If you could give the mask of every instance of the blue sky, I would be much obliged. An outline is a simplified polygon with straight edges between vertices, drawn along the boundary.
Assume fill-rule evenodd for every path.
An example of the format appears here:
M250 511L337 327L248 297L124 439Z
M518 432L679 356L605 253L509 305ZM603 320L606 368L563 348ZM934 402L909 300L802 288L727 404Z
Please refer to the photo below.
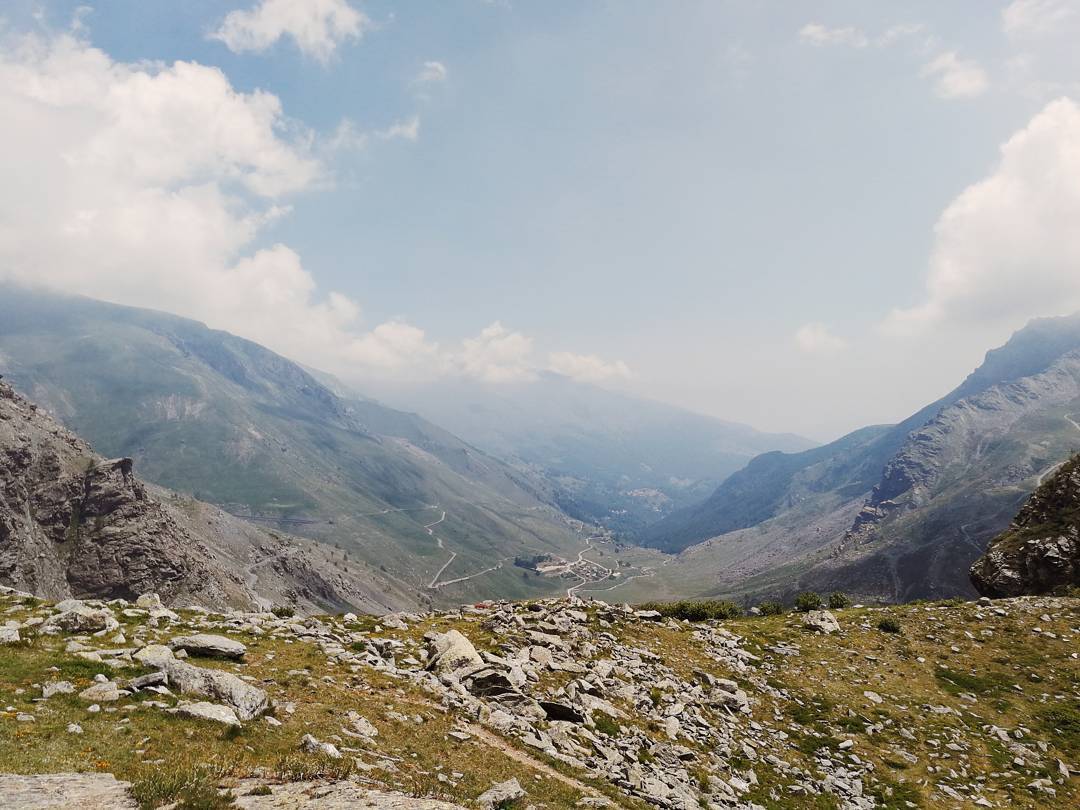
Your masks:
M524 379L543 366L756 426L828 438L863 424L900 419L957 384L990 348L1031 317L1080 309L1077 225L1080 60L1072 47L1080 20L1073 3L1050 0L939 2L498 2L362 3L357 0L97 3L15 1L5 5L7 104L27 121L24 140L0 144L25 167L62 163L51 199L79 199L62 221L51 207L0 208L28 234L73 233L72 219L93 223L70 252L0 243L6 273L130 303L175 310L254 338L361 384L459 373L494 381ZM90 73L106 100L28 98L13 79L28 72L70 86ZM228 13L259 14L273 41L244 45L221 34ZM301 6L322 17L340 13L356 30L300 43ZM56 134L73 115L100 152L64 162L76 147ZM162 212L137 218L108 208L120 195L152 197ZM154 249L155 221L175 222L177 246ZM99 267L67 268L90 249L111 257ZM159 111L189 92L201 99L172 116ZM122 161L147 149L137 184ZM170 149L184 153L181 165L149 165ZM180 74L176 61L221 71ZM179 193L193 201L183 214L169 207ZM1002 145L1029 130L1006 160ZM83 57L94 48L105 56L90 67ZM278 99L279 112L266 112L265 93ZM1035 214L1020 222L1009 206ZM88 192L116 182L117 193Z

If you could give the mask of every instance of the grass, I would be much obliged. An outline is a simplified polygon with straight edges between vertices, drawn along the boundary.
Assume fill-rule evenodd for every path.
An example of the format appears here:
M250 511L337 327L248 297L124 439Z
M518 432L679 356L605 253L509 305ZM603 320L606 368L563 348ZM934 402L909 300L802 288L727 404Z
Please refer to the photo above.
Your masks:
M814 773L818 756L847 762L839 742L852 738L856 755L875 769L864 777L866 792L885 808L935 807L931 786L944 778L929 766L966 771L965 781L987 785L996 805L1029 808L1076 806L1080 796L1076 779L1061 786L1053 799L1031 793L1025 786L1060 758L1071 764L1080 760L1080 663L1067 655L1078 643L1076 605L1064 600L1051 609L1007 602L1008 616L981 615L968 603L932 603L884 608L848 608L839 617L845 633L826 637L804 631L797 615L724 618L724 630L745 638L743 646L759 658L736 672L717 660L707 639L711 631L696 621L690 624L619 621L604 629L623 643L661 656L672 674L700 684L699 672L734 680L752 696L753 715L735 719L785 730L787 740L774 739L774 750L795 767ZM175 717L132 700L122 701L121 711L90 714L74 694L35 703L41 681L66 678L82 688L110 667L63 652L64 637L35 637L0 654L0 705L35 713L35 724L15 723L14 713L0 713L0 770L12 772L108 771L133 784L140 805L149 808L175 801L185 808L220 808L230 801L217 788L260 773L284 780L344 777L354 773L356 756L372 769L363 774L386 789L468 805L494 782L516 776L529 791L528 803L572 808L582 794L479 741L451 742L447 737L458 719L411 683L368 669L332 665L308 643L225 631L250 647L243 670L226 661L198 660L198 664L248 674L277 701L296 703L295 715L279 709L280 730L256 721L233 733L214 724ZM838 808L835 796L791 794L792 776L741 754L737 746L720 761L710 747L679 738L698 758L685 766L695 781L753 769L759 781L744 798L767 808ZM632 727L644 733L631 756L648 766L671 740L628 702L611 697L628 719L597 711L590 716L598 736L622 736ZM301 753L297 747L303 732L348 748L352 739L334 740L352 709L379 727L376 742L338 760ZM440 615L405 630L378 633L413 645L429 630L457 627L481 649L499 653L506 640L483 628L483 617ZM1045 763L1009 778L1013 755L983 727L992 724L1006 729L1027 728L1021 743L1046 742ZM623 807L645 807L568 765L522 748L556 770L595 785ZM669 685L645 684L647 704L661 707L680 696ZM545 672L540 687L557 689L578 675ZM35 608L0 599L0 609L21 620ZM356 634L373 632L377 621L363 617L345 627ZM879 632L883 618L904 627L903 635ZM781 643L800 652L787 657L771 650ZM80 722L84 735L65 733L68 722ZM465 774L450 784L437 777L455 772ZM943 748L954 739L963 742L960 752ZM422 720L394 720L390 711ZM881 704L866 698L866 691L882 696ZM1057 637L1033 633L1036 624Z

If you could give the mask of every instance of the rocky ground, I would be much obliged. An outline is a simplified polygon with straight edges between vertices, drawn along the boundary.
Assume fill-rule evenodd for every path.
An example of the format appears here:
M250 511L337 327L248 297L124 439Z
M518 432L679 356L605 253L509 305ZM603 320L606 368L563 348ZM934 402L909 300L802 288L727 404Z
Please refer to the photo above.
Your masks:
M693 623L623 606L577 600L488 604L428 615L282 617L269 613L168 610L151 594L136 601L49 603L5 588L0 608L0 772L0 806L324 808L584 807L671 808L1074 807L1080 792L1080 599L1063 597L846 609Z

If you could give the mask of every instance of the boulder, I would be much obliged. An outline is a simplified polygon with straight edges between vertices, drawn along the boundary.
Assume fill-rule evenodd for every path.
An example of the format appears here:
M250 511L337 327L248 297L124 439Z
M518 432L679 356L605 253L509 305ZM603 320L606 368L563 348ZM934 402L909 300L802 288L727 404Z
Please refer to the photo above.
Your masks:
M241 660L246 653L246 646L242 643L223 636L210 634L195 634L173 638L170 645L173 650L184 649L188 654L225 658L235 660Z
M66 681L50 681L42 685L42 698L48 699L57 694L70 694L74 693L75 689L74 685L70 682Z
M525 796L526 792L515 777L504 782L495 784L477 798L477 805L484 810L495 810L504 806Z
M31 776L0 774L0 807L24 810L60 810L64 808L78 808L82 810L136 810L139 806L129 793L130 783L118 782L112 774L58 773Z
M168 662L175 660L174 652L168 647L161 645L147 645L136 652L132 656L134 660L149 667L164 668Z
M11 644L15 644L20 642L20 634L18 628L8 627L0 627L0 644L6 645Z
M109 610L103 609L95 609L73 600L68 600L68 604L75 602L76 604L48 618L42 625L42 632L92 633L115 630L120 624Z
M252 720L262 714L267 708L268 697L266 692L247 683L235 675L217 670L206 669L177 660L172 660L165 663L164 670L168 678L169 684L181 693L205 697L225 704L234 709L238 718L242 721Z
M343 755L333 744L320 741L310 734L305 734L301 740L300 749L306 753L319 754L335 759L340 759Z
M106 702L115 702L121 698L122 694L115 683L107 681L103 683L96 683L79 693L79 698L85 701L93 703Z
M163 608L163 604L160 597L157 593L146 593L141 595L136 599L135 604L138 608L147 609Z
M484 663L478 652L469 640L457 630L452 629L446 633L436 634L430 642L428 668L443 673L448 673L466 666L478 666Z
M206 702L195 702L193 703L182 703L170 711L182 716L208 720L230 726L239 727L241 723L233 709L227 706Z
M830 634L840 631L840 626L835 617L830 611L824 610L813 610L808 612L804 618L803 627L817 633Z

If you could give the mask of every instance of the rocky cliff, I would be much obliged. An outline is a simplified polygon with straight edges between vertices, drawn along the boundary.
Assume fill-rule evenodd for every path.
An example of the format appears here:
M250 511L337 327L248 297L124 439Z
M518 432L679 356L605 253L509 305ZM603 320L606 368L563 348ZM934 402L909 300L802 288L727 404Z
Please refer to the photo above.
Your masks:
M981 594L997 597L1052 593L1080 587L1080 455L1067 463L1036 490L1007 530L993 541L987 551L971 568L972 582Z
M151 490L134 476L131 458L104 460L88 445L0 380L0 582L46 597L133 598L144 592L155 591L171 604L250 606L290 602L300 608L357 606L378 607L360 588L330 581L317 570L327 567L316 546L302 547L299 542L262 532L208 506L163 491ZM273 565L283 559L293 562L286 572Z

